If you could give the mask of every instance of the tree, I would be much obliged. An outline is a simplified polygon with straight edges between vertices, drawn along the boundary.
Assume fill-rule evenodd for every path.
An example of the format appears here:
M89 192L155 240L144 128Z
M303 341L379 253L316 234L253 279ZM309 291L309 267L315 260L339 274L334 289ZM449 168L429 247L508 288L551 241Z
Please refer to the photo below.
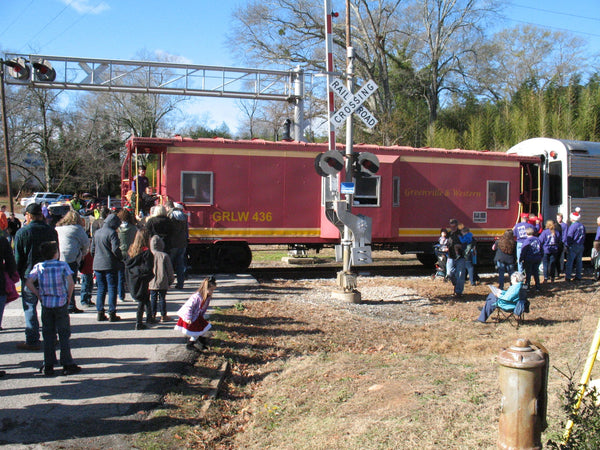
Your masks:
M171 134L166 131L169 127L166 119L176 111L180 103L186 101L187 97L171 95L166 95L142 93L127 93L114 92L99 95L105 98L100 101L109 102L113 118L133 135L143 137L155 137L161 134ZM137 80L137 84L144 84L148 78L152 78L152 85L160 85L173 77L168 68L161 68L152 72L146 71L141 72L135 71L131 72L128 67L122 70L124 79L131 78ZM161 55L158 60L164 62L177 62L178 58L170 55ZM156 55L149 55L142 51L137 59L143 61L157 59ZM115 71L119 71L118 66Z
M56 108L58 97L61 91L53 91L28 87L22 90L19 100L28 106L22 112L26 115L22 119L23 126L14 131L19 134L22 141L20 159L27 163L20 165L16 162L17 167L26 172L48 191L52 190L53 186L54 166L58 157L59 148L55 139L56 133L56 125L59 119L59 113ZM43 167L43 174L42 176L31 167Z
M437 117L441 97L444 92L454 93L463 91L469 79L473 77L475 67L470 63L478 52L484 37L485 22L491 18L498 8L493 1L477 0L417 0L407 13L404 25L411 37L411 45L415 45L413 61L422 84L423 94L428 106L430 125L434 123Z
M231 41L236 43L235 49L241 56L254 65L263 64L289 67L291 63L303 65L308 70L323 72L325 68L325 37L323 4L321 0L276 0L258 1L254 0L239 8L234 14L235 22ZM374 2L363 0L352 0L350 9L352 28L352 40L355 51L355 71L357 84L362 84L371 78L380 86L377 92L367 100L369 108L384 122L391 119L395 99L389 84L390 59L402 38L397 25L401 0L381 0ZM334 55L336 70L344 71L346 67L346 40L344 22L341 15L335 22L333 28ZM336 11L344 10L343 4L337 6ZM319 116L325 117L324 107ZM321 91L321 97L325 99L325 94Z
M527 82L540 93L552 84L557 85L567 85L573 74L584 74L589 68L588 59L585 54L585 43L580 39L565 31L551 31L531 25L518 25L518 26L498 32L481 48L479 58L473 61L473 67L478 70L477 78L480 92L489 96L495 100L508 100Z
M396 110L408 103L407 93L400 95L392 89L392 70L409 69L403 72L403 77L411 88L409 92L423 97L427 104L430 125L436 119L442 94L446 91L453 92L462 89L464 79L470 77L472 68L467 65L468 57L477 50L486 20L497 9L493 0L414 0L410 3L394 0L350 0L351 32L355 58L354 65L357 83L361 84L372 78L380 88L367 101L368 106L380 121L374 140L384 144L396 141L397 135L393 134ZM324 43L325 39L322 0L267 0L249 2L234 13L236 24L231 41L236 43L237 49L256 64L288 65L292 62L305 65L308 70L324 71ZM345 29L340 16L333 25L334 56L337 70L345 70L346 42ZM342 2L338 2L334 10L344 9ZM419 87L418 92L413 91L415 86Z

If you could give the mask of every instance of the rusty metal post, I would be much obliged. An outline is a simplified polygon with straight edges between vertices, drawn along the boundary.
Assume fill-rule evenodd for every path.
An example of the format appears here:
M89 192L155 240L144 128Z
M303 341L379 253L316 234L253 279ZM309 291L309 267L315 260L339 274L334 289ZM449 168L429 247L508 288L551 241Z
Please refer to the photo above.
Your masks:
M511 346L501 352L498 358L500 387L502 395L501 413L499 423L499 431L498 448L507 450L526 449L542 449L541 434L546 427L547 381L549 362L547 351L540 344L532 344L528 339L520 338Z

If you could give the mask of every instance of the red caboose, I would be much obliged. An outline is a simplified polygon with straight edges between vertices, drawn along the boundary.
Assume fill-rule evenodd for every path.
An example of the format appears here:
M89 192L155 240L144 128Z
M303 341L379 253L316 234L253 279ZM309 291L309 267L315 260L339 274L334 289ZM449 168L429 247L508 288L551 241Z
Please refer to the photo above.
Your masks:
M278 244L301 245L316 248L340 242L338 229L326 218L323 196L326 179L315 173L314 157L327 150L327 145L298 142L239 141L220 139L176 139L152 138L131 138L127 143L127 154L122 170L122 199L131 188L130 174L136 174L136 154L148 156L149 166L154 168L150 182L164 198L184 203L189 214L190 236L190 256L194 265L237 270L246 268L251 262L250 244ZM375 176L357 178L352 213L372 217L372 246L420 254L423 261L428 258L442 226L446 226L449 218L456 218L470 228L479 241L489 241L514 225L519 212L520 199L529 188L522 180L522 174L539 164L539 159L500 153L403 147L384 147L357 144L353 150L373 152L380 160L380 169Z

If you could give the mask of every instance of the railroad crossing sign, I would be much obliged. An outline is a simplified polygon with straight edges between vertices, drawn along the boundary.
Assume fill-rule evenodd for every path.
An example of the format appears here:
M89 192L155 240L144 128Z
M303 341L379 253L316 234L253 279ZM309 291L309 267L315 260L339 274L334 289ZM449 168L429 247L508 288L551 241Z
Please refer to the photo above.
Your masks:
M362 105L365 100L373 94L378 87L374 81L370 80L353 95L345 86L343 82L339 79L333 79L330 84L331 90L345 102L342 106L330 119L331 123L336 127L343 125L345 121L352 113L356 113L361 120L370 128L373 128L378 122L376 118Z

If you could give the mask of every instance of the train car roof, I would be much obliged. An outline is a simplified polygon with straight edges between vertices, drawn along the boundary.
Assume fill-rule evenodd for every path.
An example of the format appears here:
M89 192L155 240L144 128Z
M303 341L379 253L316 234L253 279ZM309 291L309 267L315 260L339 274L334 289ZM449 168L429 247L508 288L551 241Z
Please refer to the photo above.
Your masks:
M515 154L531 156L542 155L546 155L552 151L555 151L562 155L570 154L588 156L600 156L600 142L582 141L539 137L529 139L521 142L512 147L508 151L509 154Z
M241 147L255 149L266 150L277 145L278 150L285 148L296 151L307 151L320 152L327 151L328 143L310 143L299 141L268 141L260 139L246 140L240 140L226 139L221 137L192 139L176 136L172 138L131 137L127 142L127 146L130 151L136 148L143 153L159 153L169 147L208 147L217 145L227 148L237 148ZM357 152L366 151L377 154L397 155L402 154L427 154L440 157L455 157L493 159L505 160L510 158L528 162L540 161L538 157L519 154L509 154L502 152L456 149L449 149L425 147L418 148L407 146L381 146L369 144L353 144L353 150ZM341 151L345 150L345 144L337 143L336 148Z

